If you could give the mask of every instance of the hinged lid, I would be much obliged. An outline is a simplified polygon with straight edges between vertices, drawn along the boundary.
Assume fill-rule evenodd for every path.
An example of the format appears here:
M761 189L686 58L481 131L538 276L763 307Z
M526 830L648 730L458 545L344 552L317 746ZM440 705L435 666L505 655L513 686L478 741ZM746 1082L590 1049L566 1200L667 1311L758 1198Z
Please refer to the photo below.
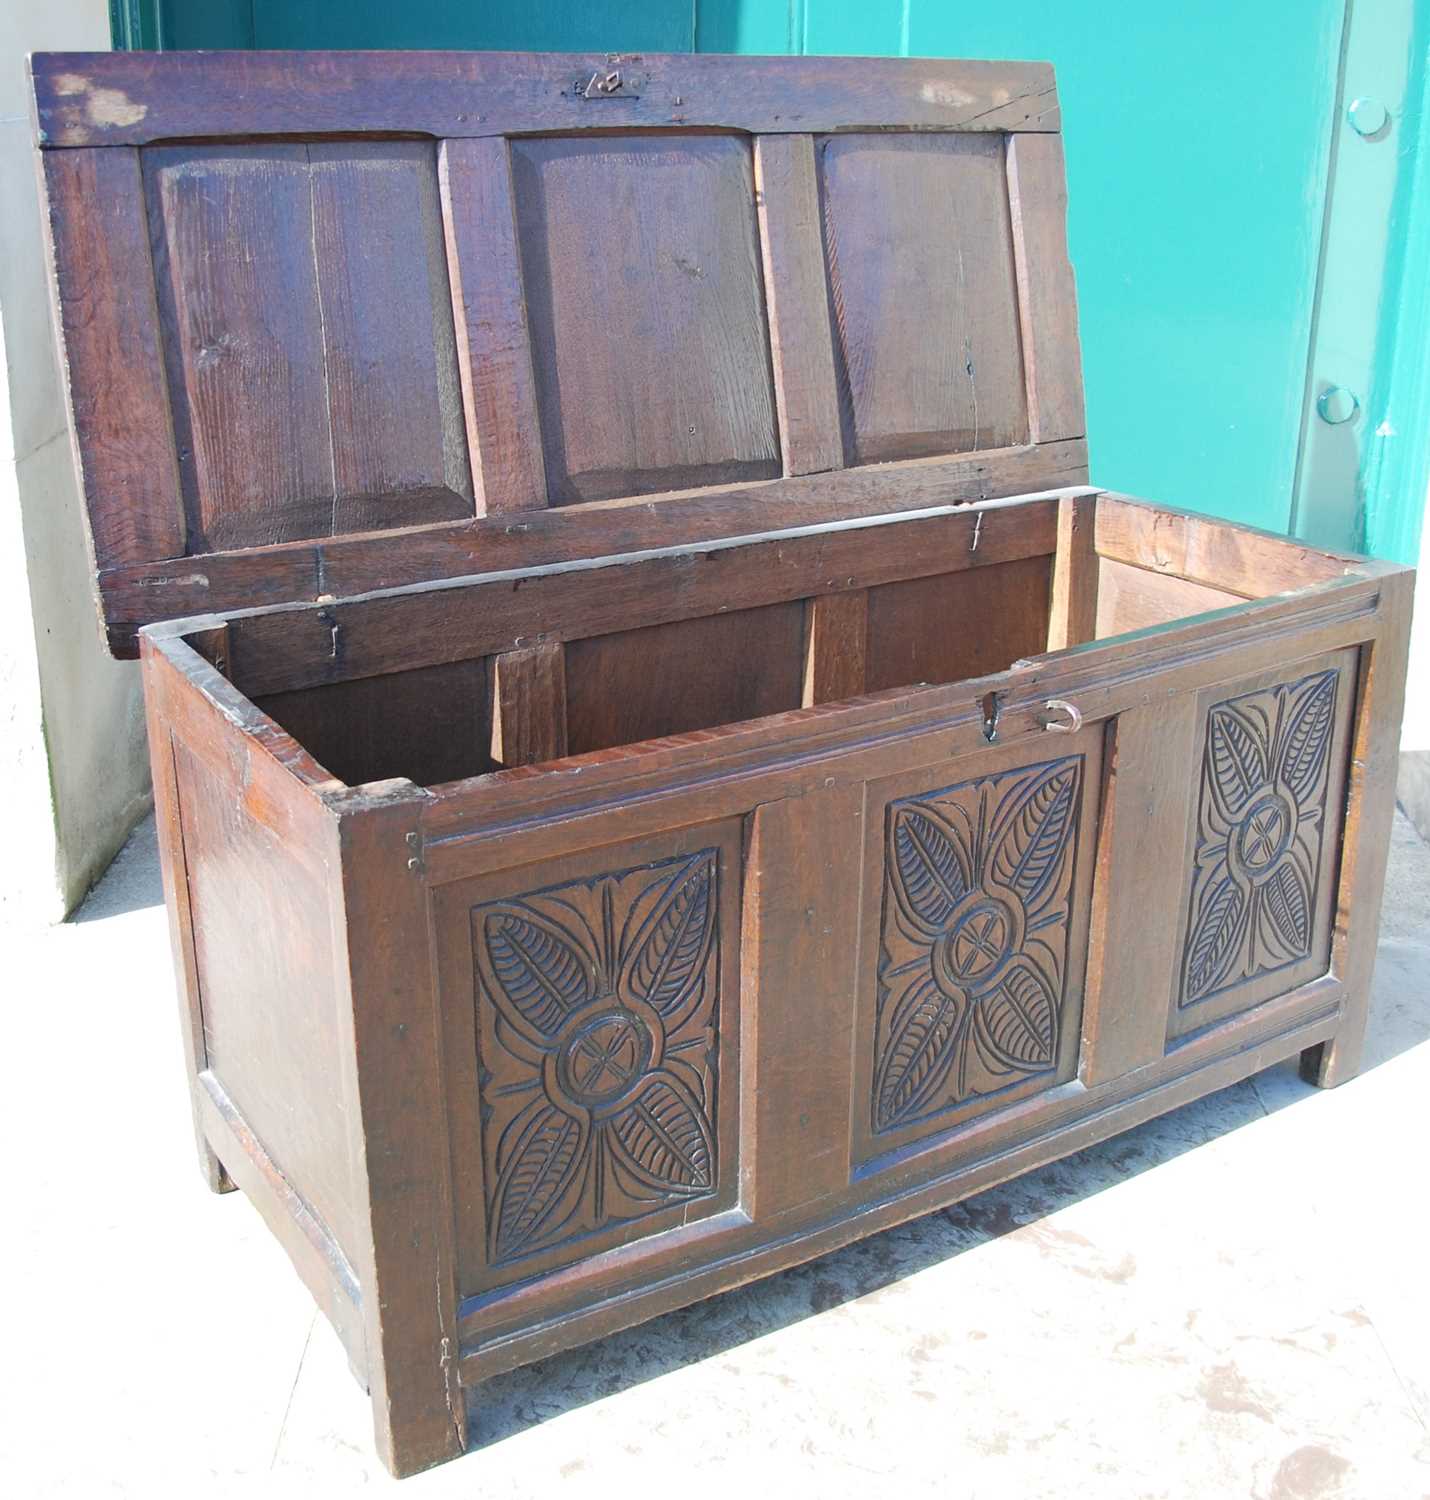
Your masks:
M138 626L157 619L385 587L485 570L1076 483L1087 478L1074 292L1066 254L1064 176L1052 68L1039 63L365 52L36 55L32 68L69 391L104 618L116 654L132 654Z

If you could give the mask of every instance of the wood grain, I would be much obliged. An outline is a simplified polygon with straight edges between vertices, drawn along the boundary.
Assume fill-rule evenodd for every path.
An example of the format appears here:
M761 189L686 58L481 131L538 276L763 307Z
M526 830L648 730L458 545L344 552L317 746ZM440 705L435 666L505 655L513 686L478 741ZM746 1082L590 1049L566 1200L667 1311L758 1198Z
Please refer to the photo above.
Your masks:
M202 997L207 1065L277 1165L342 1249L351 1256L359 1239L357 1193L344 1115L337 989L326 871L315 867L320 851L309 845L292 848L259 820L247 815L236 789L180 743L174 752L193 915L193 936Z
M1019 309L1032 439L1039 442L1082 435L1086 429L1078 332L1076 292L1066 241L1067 196L1062 141L1056 134L1008 138L1007 165Z
M308 52L247 53L35 53L31 59L40 139L46 146L133 145L173 138L234 135L408 132L440 138L534 132L671 127L808 132L882 128L989 131L1058 130L1059 116L1052 67L1045 63L873 58L735 58L707 55L432 52ZM631 80L623 93L596 100L583 97L588 82L615 69Z
M784 470L787 476L842 468L844 460L832 342L833 335L821 236L819 195L813 139L804 135L757 137L754 144L755 177L774 378Z
M307 147L288 145L262 148L161 148L145 154L145 173L166 358L191 551L255 545L330 532L334 497L333 457L324 387L324 348L312 229L312 202ZM221 259L212 253L216 243L228 247Z
M1348 772L1344 839L1332 938L1331 968L1345 986L1345 1016L1337 1035L1302 1056L1302 1075L1323 1087L1333 1087L1355 1076L1360 1068L1376 958L1385 873L1394 816L1399 737L1395 731L1403 712L1415 578L1408 570L1384 579L1379 630L1360 660Z
M1352 648L1313 658L1298 652L1247 677L1206 688L1199 694L1193 730L1192 811L1184 859L1175 998L1167 1033L1178 1040L1224 1017L1249 1011L1290 988L1326 974L1331 966L1336 857L1343 843L1348 749L1358 651Z
M558 504L771 477L781 472L761 293L750 147L743 141L720 135L516 139L511 144L517 219L550 501Z
M232 674L250 695L487 655L542 641L570 641L936 574L949 575L942 583L870 601L870 688L916 680L920 663L965 676L962 666L1040 650L1047 637L1047 582L1057 525L1053 501L1021 507L951 512L831 531L675 549L668 553L454 580L402 591L230 617ZM1030 597L1018 588L1026 575L1016 569L983 586L954 576L966 569L975 574L1022 559L1036 588ZM886 610L894 633L886 646L876 626L876 607ZM955 610L963 628L953 632L937 619L937 610ZM800 632L789 657L798 679ZM568 684L575 678L575 657L567 653Z
M443 141L440 157L443 215L457 329L457 347L469 444L478 479L478 513L492 515L544 506L547 500L540 427L516 231L509 149L505 139Z
M867 689L866 664L868 629L868 591L854 590L811 599L806 603L802 703L807 706L859 695Z
M921 1161L812 1207L797 1208L760 1227L737 1227L722 1236L718 1249L707 1249L696 1225L673 1249L683 1270L655 1283L640 1268L618 1263L563 1287L564 1299L554 1306L536 1287L496 1303L474 1298L463 1304L463 1381L474 1383L825 1254L871 1234L944 1207L1092 1145L1271 1066L1335 1031L1336 998L1319 985L1291 995L1260 1026L1243 1026L1238 1038L1214 1037L1198 1053L1168 1059L1154 1069L1126 1076L1096 1092L1075 1088L1066 1098L1040 1098L1026 1119L986 1122L986 1138L961 1144L975 1155L974 1165ZM542 1307L556 1312L550 1323L540 1323L534 1315Z
M335 497L330 529L335 535L472 515L473 486L464 429L449 285L433 148L420 142L366 142L309 146L314 250L319 282Z
M442 256L431 148L405 142L372 144L166 147L146 153L146 174L166 357L192 552L263 545L306 537L455 518L472 513L471 483L462 431L449 296Z
M559 508L402 532L209 555L189 566L157 561L99 575L112 647L120 655L135 653L138 623L327 595L345 596L503 568L549 564L836 521L849 517L891 514L981 499L1046 492L1086 482L1086 443L1005 450L981 456L886 465L719 490L649 497L637 502Z
M1019 658L1041 652L1047 640L1050 582L1050 558L1035 556L966 572L949 573L887 584L869 589L866 688L869 692L921 682L936 683L975 678L1005 668Z
M1093 640L1097 633L1099 582L1099 561L1095 548L1096 496L1073 496L1059 501L1058 546L1054 562L1048 641L1048 650L1056 650Z
M574 754L760 717L800 705L800 650L803 610L796 601L575 640L566 647L568 748Z
M256 705L296 738L332 775L351 786L403 776L418 785L429 785L492 771L499 764L491 756L492 696L486 660L476 659L370 677L262 697Z
M357 1179L362 1184L362 1239L353 1257L361 1278L368 1375L379 1454L399 1478L461 1453L467 1444L466 1412L457 1376L456 1257L453 1234L452 1158L441 1078L441 1026L430 947L426 891L413 844L423 793L400 780L347 795L339 810L343 1014L355 1136L360 1145Z
M826 253L837 332L837 361L848 443L854 461L865 463L999 447L1026 441L1028 425L1003 148L997 137L908 135L830 137L820 143Z
M503 859L541 858L558 820L563 840L621 836L601 831L603 822L616 819L623 830L647 830L664 815L659 800L675 788L699 793L700 804L717 816L735 815L751 778L759 778L760 800L798 794L868 776L890 774L985 749L983 697L992 688L1003 693L999 737L1005 743L1031 735L1046 743L1047 699L1074 698L1088 723L1106 719L1146 702L1151 680L1167 693L1195 690L1293 658L1338 649L1374 634L1380 583L1360 580L1330 586L1320 598L1246 603L1230 616L1202 618L1022 661L992 678L885 692L576 759L575 776L504 771L442 789L426 812L432 868L450 879L491 857L471 831L501 835Z
M77 456L95 563L100 569L177 556L185 552L185 527L174 435L166 388L162 345L137 151L79 151L42 157L49 206L47 221L56 304Z
M1243 525L1151 503L1113 492L1101 493L1096 516L1096 543L1099 554L1108 559L1249 597L1261 597L1375 569L1380 566L1370 559L1309 547L1298 541Z
M207 1138L201 1114L200 1076L208 1067L198 963L194 945L193 912L174 759L173 733L162 713L162 692L146 692L145 705L155 807L155 823L174 969L180 1005L181 1030L201 1176L212 1192L232 1191L234 1185Z
M786 799L757 808L752 821L744 894L744 987L758 998L753 1025L743 1039L755 1073L744 1132L753 1145L749 1198L753 1215L759 1219L842 1192L850 1180L849 1117L854 1010L849 1001L857 968L860 886L848 873L859 868L863 835L863 788L845 787L833 792Z
M229 609L147 629L143 664L190 1085L209 1184L247 1191L338 1328L370 1389L381 1456L401 1476L464 1450L468 1384L964 1197L1294 1054L1324 1083L1353 1072L1361 1044L1393 792L1412 574L1078 488L967 507L962 501L1086 478L1059 144L1054 103L1047 69L931 61L313 54L39 58L34 67L51 179L58 285L75 373L81 457L137 486L173 438L155 509L108 537L118 490L89 491L114 639L179 606ZM1249 888L1265 874L1271 923L1200 959L1222 871ZM144 449L121 439L125 328L134 330ZM1302 888L1281 877L1315 837L1322 861ZM112 168L57 140L113 140ZM84 200L113 171L114 221Z
M1051 1157L1336 1034L1347 998L1340 976L1319 976L1197 1030L1165 1055L1166 1013L1155 972L1177 964L1146 932L1154 904L1173 945L1187 867L1167 858L1169 812L1192 784L1175 766L1178 712L1301 662L1380 638L1399 574L1379 572L1014 662L1008 620L1036 651L1047 638L1054 543L1073 509L1051 500L829 530L721 550L433 587L377 598L198 624L195 632L236 671L272 622L312 614L341 673L389 651L399 658L539 620L543 606L583 631L610 617L625 626L580 640L612 650L580 674L568 645L568 673L587 684L586 716L610 745L558 764L499 771L424 797L405 783L350 791L299 779L322 771L183 642L150 636L149 651L183 665L163 719L181 734L224 725L195 762L243 781L243 800L343 905L333 929L352 1002L346 1117L360 1122L370 1235L354 1253L381 1446L400 1473L458 1451L464 1440L454 1369L464 1383L793 1260ZM721 1098L719 1160L739 1166L714 1195L601 1226L590 1241L556 1238L529 1262L489 1266L465 1216L499 1190L482 1138L479 1058L467 1039L489 1021L473 1003L471 903L507 909L542 897L597 931L603 885L614 882L609 931L686 933L685 921L638 921L634 896L717 841L722 865L723 952L742 982L722 990L718 1035ZM1070 899L1058 1069L979 1096L933 1127L918 1121L866 1151L853 1110L869 1106L863 1055L872 987L848 976L852 952L871 963L883 926L867 860L843 857L871 799L1022 795L1072 759L1084 766L1079 843L1100 837L1098 870L1083 848L1056 888ZM878 593L939 576L882 577L932 562L954 569L946 596L889 601L901 664L920 648L944 670L974 671L996 644L1006 671L731 723L782 672L791 705L801 699L809 601L870 589L870 657L877 656ZM1053 738L1043 728L1048 697L1071 697L1087 720L1081 736ZM237 1104L224 1143L250 1182L259 1147ZM710 612L642 634L631 622L700 594ZM956 913L918 897L931 963ZM980 698L992 686L1004 695L997 746L984 742ZM1072 1078L1083 963L1090 965L1082 1079ZM636 746L619 736L658 732L710 712L713 724ZM285 1244L304 1265L302 1204L289 1203ZM1107 817L1097 817L1104 747L1113 754ZM684 575L721 557L739 566L691 585ZM1020 864L1007 875L1039 901L1038 876ZM1058 801L1033 798L1023 839ZM542 1022L555 1052L567 1041L566 1019ZM565 984L573 971L548 947L542 961ZM769 584L811 590L757 605ZM557 605L538 597L548 586L576 590ZM341 832L341 877L331 862L335 818ZM286 1200L256 1185L268 1213ZM591 1004L619 1006L620 983ZM981 883L987 855L965 855ZM1094 876L1100 905L1086 936ZM427 594L447 605L424 621ZM884 823L863 836L883 849Z
M206 1071L199 1079L198 1114L205 1135L224 1162L231 1164L234 1175L228 1186L240 1188L289 1257L297 1273L336 1332L357 1380L366 1382L366 1349L361 1308L361 1291L349 1259L265 1149L214 1074Z
M1178 620L1203 612L1225 608L1243 601L1243 596L1170 575L1161 574L1103 557L1097 562L1096 637L1101 639Z
M494 677L492 743L492 757L506 767L516 767L561 758L568 753L565 659L565 647L555 642L504 652L491 659Z
M1096 849L1097 872L1088 953L1088 983L1080 1077L1089 1089L1158 1061L1164 1055L1176 984L1180 914L1184 905L1193 800L1196 786L1197 718L1195 695L1185 694L1118 715L1110 731L1102 827ZM1149 912L1168 914L1149 924Z
M117 232L54 212L57 257L86 261L73 323L100 301L141 312L150 275L155 281L150 380L137 380L115 338L84 362L95 400L77 407L82 461L117 480L89 489L109 645L124 655L147 620L403 585L495 566L488 553L541 560L767 528L791 500L835 518L923 503L930 489L984 498L1085 480L1085 450L1027 444L1004 149L1008 131L1056 131L1056 95L1046 66L925 60L752 59L300 53L242 57L39 55L33 67L41 142L57 182L97 139L142 167L143 203L130 187ZM754 489L911 454L940 459L965 448L990 454L960 473L855 476L803 493ZM554 534L526 517L614 500L631 508ZM133 266L85 249L90 228L142 262Z

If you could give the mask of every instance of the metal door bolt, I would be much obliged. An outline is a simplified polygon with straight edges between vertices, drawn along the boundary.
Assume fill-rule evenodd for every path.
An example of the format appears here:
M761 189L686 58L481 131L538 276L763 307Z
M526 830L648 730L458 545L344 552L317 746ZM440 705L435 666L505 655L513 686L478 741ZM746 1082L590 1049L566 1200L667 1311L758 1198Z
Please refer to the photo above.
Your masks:
M1353 392L1343 386L1333 385L1322 391L1316 402L1316 408L1322 420L1331 425L1337 425L1347 422L1357 414L1360 408L1359 400Z
M1390 116L1386 106L1377 99L1361 96L1352 101L1347 111L1348 122L1353 130L1363 138L1377 138L1388 124Z

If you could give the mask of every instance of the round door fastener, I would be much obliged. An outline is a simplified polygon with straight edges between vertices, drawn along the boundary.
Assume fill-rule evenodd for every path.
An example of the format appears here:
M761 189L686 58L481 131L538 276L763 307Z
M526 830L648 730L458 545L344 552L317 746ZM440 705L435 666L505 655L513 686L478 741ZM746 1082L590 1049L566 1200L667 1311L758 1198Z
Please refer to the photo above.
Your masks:
M1339 425L1352 419L1358 412L1360 408L1358 397L1346 387L1333 385L1322 391L1316 402L1317 411L1322 420L1331 425Z
M1361 138L1377 137L1389 122L1389 112L1382 102L1374 98L1362 96L1353 100L1347 111L1348 122Z

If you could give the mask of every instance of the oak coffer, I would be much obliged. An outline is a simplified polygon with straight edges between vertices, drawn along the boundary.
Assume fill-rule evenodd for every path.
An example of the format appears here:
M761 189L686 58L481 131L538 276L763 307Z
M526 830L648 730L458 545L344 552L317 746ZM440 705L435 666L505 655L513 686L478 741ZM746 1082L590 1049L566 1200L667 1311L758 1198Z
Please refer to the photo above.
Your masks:
M1392 801L1412 574L1089 487L1057 96L1048 66L1010 62L405 53L38 55L32 65L56 300L103 622L115 654L142 656L158 819L200 1153L209 1184L250 1195L339 1332L372 1397L382 1456L403 1474L463 1451L469 1389L485 1376L623 1327L948 1203L1296 1053L1322 1084L1354 1074L1365 1020Z

